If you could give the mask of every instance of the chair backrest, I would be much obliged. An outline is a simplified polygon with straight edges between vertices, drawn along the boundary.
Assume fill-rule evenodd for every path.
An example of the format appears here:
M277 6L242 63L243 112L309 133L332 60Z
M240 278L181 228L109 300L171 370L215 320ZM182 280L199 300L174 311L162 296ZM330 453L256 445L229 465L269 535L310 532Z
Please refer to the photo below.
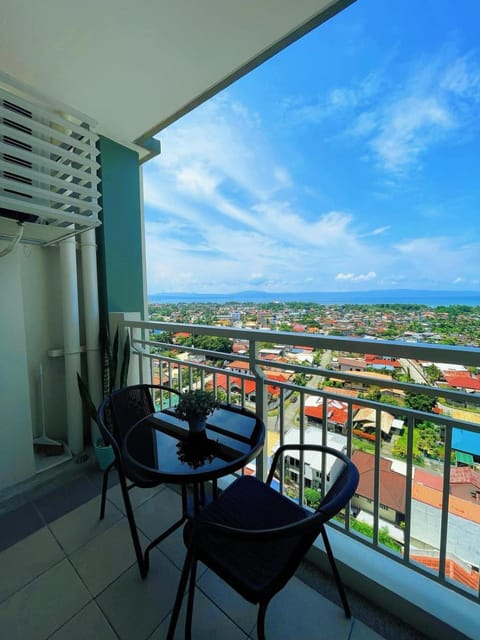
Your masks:
M327 446L312 444L293 444L283 445L278 448L274 455L266 483L270 485L277 469L281 457L285 452L292 451L313 451L335 457L343 463L342 467L338 474L317 508L315 511L323 516L322 521L326 521L338 513L348 502L352 498L359 483L359 473L357 468L351 460L342 452Z
M98 414L100 429L105 440L110 443L119 454L123 439L128 431L134 424L155 411L152 393L157 390L179 395L178 391L162 385L137 384L129 386L115 391L101 403Z

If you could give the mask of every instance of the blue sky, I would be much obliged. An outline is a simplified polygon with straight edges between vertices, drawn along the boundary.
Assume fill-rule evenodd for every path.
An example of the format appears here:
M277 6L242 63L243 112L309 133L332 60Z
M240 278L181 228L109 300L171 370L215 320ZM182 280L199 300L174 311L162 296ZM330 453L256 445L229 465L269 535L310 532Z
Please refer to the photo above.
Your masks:
M472 0L360 0L159 134L163 153L144 166L144 181L148 292L225 293L251 289L279 292L302 291L348 291L405 288L480 291L480 1Z

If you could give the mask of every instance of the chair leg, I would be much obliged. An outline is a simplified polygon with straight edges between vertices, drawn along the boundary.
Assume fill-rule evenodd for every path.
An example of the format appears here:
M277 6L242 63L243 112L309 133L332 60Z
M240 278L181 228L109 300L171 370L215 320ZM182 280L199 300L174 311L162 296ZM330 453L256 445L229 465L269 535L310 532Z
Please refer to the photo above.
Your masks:
M351 618L351 613L344 588L333 554L327 534L326 529L322 525L321 532L325 548L332 570L335 580L338 592L344 609L345 615L347 618Z
M265 620L266 612L268 604L268 600L267 602L260 602L257 617L257 640L265 640Z
M181 608L184 595L192 564L194 560L193 550L188 549L185 561L179 583L173 609L171 615L170 621L167 634L167 640L173 640L177 623Z
M146 568L140 543L137 530L128 490L123 474L119 473L120 484L125 507L130 530L141 578L143 579L147 576L148 569Z
M188 595L186 616L185 623L185 640L191 640L191 635L193 612L195 589L197 563L197 559L194 559L191 566L190 574L189 591Z
M160 535L152 541L149 544L146 548L144 554L144 564L145 572L148 572L149 566L149 555L151 550L159 544L184 523L187 518L187 515L182 515L182 517L172 525L165 531Z
M108 487L108 478L110 470L114 467L115 463L116 462L112 462L105 470L103 475L102 488L101 502L100 513L100 520L104 520L106 502L106 498Z

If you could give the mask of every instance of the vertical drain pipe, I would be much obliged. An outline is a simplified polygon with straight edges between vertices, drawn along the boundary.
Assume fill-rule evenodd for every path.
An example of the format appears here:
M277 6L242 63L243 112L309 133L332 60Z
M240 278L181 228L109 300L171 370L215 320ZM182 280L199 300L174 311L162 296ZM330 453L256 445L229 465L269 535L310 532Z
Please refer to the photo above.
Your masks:
M81 244L83 301L85 328L85 340L89 391L95 406L98 407L102 399L101 378L101 367L99 347L99 310L96 244L95 231L91 229L80 235ZM95 444L100 435L98 427L94 422L90 421L92 444Z
M79 317L76 254L76 239L72 237L59 242L60 252L61 294L63 321L64 345L65 379L66 409L67 417L67 436L68 446L74 455L80 453L83 449L83 432L82 405L77 383L77 372L81 371Z

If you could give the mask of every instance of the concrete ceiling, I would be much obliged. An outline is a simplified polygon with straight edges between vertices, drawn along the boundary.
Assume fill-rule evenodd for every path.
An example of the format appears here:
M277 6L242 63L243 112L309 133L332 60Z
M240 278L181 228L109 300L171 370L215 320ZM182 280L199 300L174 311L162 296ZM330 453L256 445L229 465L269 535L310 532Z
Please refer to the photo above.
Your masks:
M126 145L140 144L185 113L348 5L355 0L80 0L2 0L0 14L0 72L31 87L51 99L72 107L96 121L98 132Z

